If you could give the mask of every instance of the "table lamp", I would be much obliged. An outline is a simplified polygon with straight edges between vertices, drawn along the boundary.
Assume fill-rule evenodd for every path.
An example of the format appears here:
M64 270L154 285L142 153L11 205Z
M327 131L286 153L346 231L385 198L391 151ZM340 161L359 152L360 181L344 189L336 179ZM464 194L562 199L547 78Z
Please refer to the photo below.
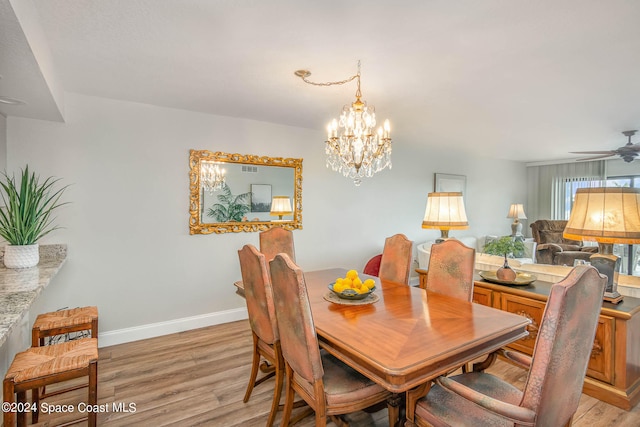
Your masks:
M623 297L617 291L617 282L620 266L620 258L613 254L613 244L640 244L640 189L629 188L600 187L602 188L583 188L576 191L574 205L563 234L566 239L598 241L599 252L590 257L590 263L608 278L604 296L604 300L614 303L620 302Z
M272 200L271 207L270 215L279 217L278 221L282 221L283 215L292 215L293 213L290 198L287 196L273 196Z
M441 238L436 241L442 241L448 238L448 231L454 229L464 229L468 228L468 222L465 210L462 194L461 192L434 192L428 194L428 196L424 218L422 224L422 228L440 229L441 233Z
M511 204L507 217L508 218L513 218L514 220L512 224L511 223L512 235L513 237L518 236L522 236L522 228L523 226L519 219L527 219L523 208L523 204Z

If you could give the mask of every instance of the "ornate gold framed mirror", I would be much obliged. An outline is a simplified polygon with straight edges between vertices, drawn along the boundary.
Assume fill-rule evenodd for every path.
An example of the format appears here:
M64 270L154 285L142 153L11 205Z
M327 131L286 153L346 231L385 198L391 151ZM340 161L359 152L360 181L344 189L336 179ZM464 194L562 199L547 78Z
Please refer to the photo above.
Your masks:
M214 152L206 150L190 150L189 162L190 166L189 181L190 191L189 220L190 234L201 234L263 231L275 226L279 226L289 229L302 229L302 159L272 157ZM285 204L288 198L290 205Z

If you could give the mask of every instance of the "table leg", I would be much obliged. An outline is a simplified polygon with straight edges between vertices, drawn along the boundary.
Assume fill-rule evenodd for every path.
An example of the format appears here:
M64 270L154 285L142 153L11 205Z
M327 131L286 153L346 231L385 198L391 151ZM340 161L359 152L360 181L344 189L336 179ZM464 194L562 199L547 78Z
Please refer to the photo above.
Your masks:
M496 361L497 357L497 352L494 352L489 354L485 360L481 362L473 364L473 372L482 372L488 368Z
M400 414L400 405L402 400L402 396L398 394L394 394L387 399L388 415L389 426L397 426L401 425Z
M406 418L405 427L415 426L415 410L417 401L421 398L427 395L431 387L432 383L431 381L427 381L426 383L422 384L411 390L407 391L406 396Z

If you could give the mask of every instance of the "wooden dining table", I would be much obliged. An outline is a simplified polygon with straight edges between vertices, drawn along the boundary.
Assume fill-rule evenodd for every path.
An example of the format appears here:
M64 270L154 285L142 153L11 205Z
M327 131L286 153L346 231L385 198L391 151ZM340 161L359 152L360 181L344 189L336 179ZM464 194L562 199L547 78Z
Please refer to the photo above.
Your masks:
M340 268L304 272L314 324L321 347L345 363L390 391L397 394L421 388L426 392L429 383L437 377L493 352L527 335L527 325L531 322L525 317L403 284L386 281L360 273L360 279L373 278L376 282L375 294L376 302L360 305L350 305L347 301L331 302L325 298L330 291L328 287L338 278L346 276L347 270ZM239 294L242 285L238 281Z
M531 322L525 317L398 283L382 281L376 277L360 274L361 279L372 278L376 281L377 302L365 305L348 305L329 302L323 297L329 292L328 285L334 282L336 278L345 277L347 270L336 268L308 272L304 274L309 296L313 319L321 347L363 374L394 393L404 392L446 373L466 363L495 351L527 335L526 327Z

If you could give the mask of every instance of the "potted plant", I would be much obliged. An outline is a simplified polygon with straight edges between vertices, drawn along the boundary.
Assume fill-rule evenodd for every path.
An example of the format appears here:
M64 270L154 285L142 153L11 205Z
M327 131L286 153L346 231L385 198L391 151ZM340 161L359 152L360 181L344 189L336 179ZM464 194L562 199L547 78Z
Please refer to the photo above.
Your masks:
M41 182L39 177L33 172L29 172L28 164L21 172L21 178L19 184L14 176L9 176L5 171L0 178L0 195L3 205L0 209L0 236L6 240L8 244L5 248L4 263L7 268L26 268L36 266L39 261L39 247L36 241L59 227L53 225L52 211L67 203L61 203L60 199L67 186L54 191L53 187L59 179L48 178Z
M207 214L209 217L213 217L219 222L223 222L234 221L238 222L242 221L244 215L250 211L249 199L252 193L248 192L235 196L232 193L227 184L224 184L222 188L222 193L217 196L219 203L214 204L211 208L208 209Z
M524 250L524 244L522 240L511 236L505 236L485 244L484 251L486 253L496 255L504 255L504 265L497 270L496 275L500 280L513 281L516 277L516 273L508 264L508 256L513 256L514 253L522 253Z

